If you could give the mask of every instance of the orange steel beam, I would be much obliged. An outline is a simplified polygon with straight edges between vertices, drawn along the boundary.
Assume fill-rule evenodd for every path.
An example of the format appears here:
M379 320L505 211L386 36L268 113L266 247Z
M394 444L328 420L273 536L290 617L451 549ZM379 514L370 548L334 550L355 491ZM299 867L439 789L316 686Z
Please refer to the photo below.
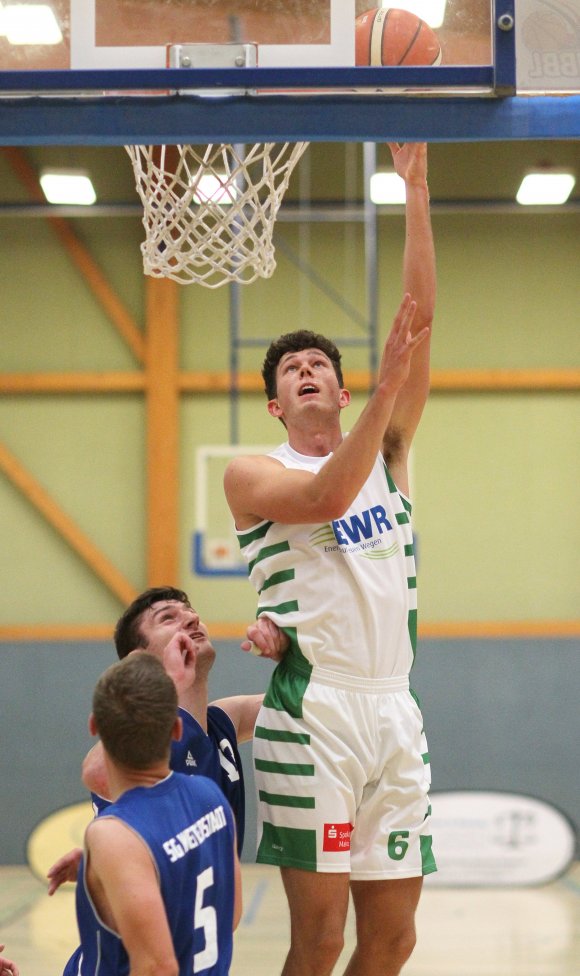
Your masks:
M580 638L580 620L557 620L490 621L445 621L419 624L419 637L425 639L463 639L470 638L493 639L558 637L573 638ZM247 623L237 622L209 621L205 620L213 639L227 639L240 640L245 636ZM2 636L2 630L0 626L0 639Z
M66 219L56 216L48 216L47 220L73 262L80 271L87 284L133 353L138 362L142 363L144 359L144 338L133 317L117 295L90 253L84 244L77 236ZM39 185L38 175L21 149L14 147L4 147L4 153L15 174L28 191L33 200L45 202L44 196Z
M431 391L440 393L463 392L560 392L580 390L580 369L496 370L460 370L433 370L431 377ZM13 394L139 392L145 390L146 382L144 373L135 372L71 373L0 373L0 393ZM180 394L228 394L230 390L230 374L225 371L183 371L177 375L176 383ZM345 371L345 383L352 392L366 392L369 387L369 373L362 371ZM256 372L244 372L239 375L239 390L245 393L263 393L263 381Z
M448 640L459 639L481 639L580 638L580 620L533 620L525 621L451 621L419 625L419 638ZM0 641L57 641L110 640L114 625L112 620L109 624L92 624L0 625ZM241 640L245 635L246 623L207 622L213 640Z
M568 369L474 370L431 370L431 392L531 392L580 390L580 369ZM179 379L180 390L184 393L230 393L230 373L224 372L181 372ZM369 390L370 374L365 370L347 370L344 375L346 387L353 392L364 392ZM260 375L254 372L241 372L238 378L239 390L245 393L263 393L263 382Z
M146 337L147 459L147 507L148 517L147 576L149 586L164 585L177 585L179 570L178 550L179 528L179 426L178 343L179 327L178 304L178 285L169 279L146 278Z
M93 571L96 575L109 589L116 596L124 603L130 603L137 594L135 589L73 521L57 504L46 491L5 446L0 442L0 469L28 500L43 516L46 520Z
M110 624L70 624L6 625L0 627L0 641L28 641L32 642L49 641L76 641L111 640L115 624L111 622Z
M10 373L0 373L0 393L9 394L75 394L120 392L124 393L143 392L145 388L145 377L141 371L131 372L74 373Z
M431 390L443 392L463 391L468 392L535 392L576 390L580 389L580 369L570 368L543 368L539 369L481 369L433 370L431 374Z

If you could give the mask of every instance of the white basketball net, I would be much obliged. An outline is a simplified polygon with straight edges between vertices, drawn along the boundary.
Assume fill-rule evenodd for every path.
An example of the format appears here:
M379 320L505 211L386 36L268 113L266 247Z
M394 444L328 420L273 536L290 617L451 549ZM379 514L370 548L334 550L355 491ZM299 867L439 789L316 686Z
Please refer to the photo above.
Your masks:
M306 142L292 144L255 144L247 152L245 147L226 144L209 145L202 150L189 146L125 146L133 165L137 189L144 208L145 241L141 245L145 274L155 277L167 277L183 284L195 282L213 289L233 280L247 284L259 277L269 278L275 269L273 230L277 213L294 167L308 146Z

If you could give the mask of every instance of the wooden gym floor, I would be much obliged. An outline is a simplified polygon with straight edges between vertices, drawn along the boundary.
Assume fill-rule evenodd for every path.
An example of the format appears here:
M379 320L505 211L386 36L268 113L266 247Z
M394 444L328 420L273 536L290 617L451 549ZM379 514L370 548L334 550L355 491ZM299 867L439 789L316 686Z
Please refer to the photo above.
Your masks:
M404 976L576 976L580 970L580 862L576 862L568 873L553 883L535 888L459 889L425 888L418 913L418 946L404 970ZM74 889L71 884L49 899L42 883L24 866L0 867L0 942L6 942L6 954L19 964L21 976L58 976L77 941L74 914ZM288 928L285 899L276 869L247 864L243 866L244 888L244 915L237 933L231 976L278 976L287 948ZM352 919L350 919L344 956L334 972L340 976L353 941Z

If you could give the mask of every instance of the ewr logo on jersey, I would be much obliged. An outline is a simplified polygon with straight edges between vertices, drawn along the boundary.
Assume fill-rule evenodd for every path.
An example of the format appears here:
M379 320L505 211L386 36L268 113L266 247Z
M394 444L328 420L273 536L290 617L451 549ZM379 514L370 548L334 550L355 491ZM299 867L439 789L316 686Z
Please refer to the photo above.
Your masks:
M335 538L339 545L347 545L371 539L376 530L381 534L386 531L392 530L392 526L387 517L387 513L383 506L377 505L350 517L333 520L332 525Z

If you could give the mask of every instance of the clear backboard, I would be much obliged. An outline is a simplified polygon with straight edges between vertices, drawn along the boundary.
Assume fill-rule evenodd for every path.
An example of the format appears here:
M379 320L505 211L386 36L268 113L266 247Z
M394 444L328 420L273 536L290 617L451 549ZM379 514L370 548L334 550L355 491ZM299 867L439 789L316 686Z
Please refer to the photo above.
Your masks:
M402 9L414 13L435 31L441 47L441 66L475 66L492 64L497 47L496 26L508 35L514 29L517 42L517 89L539 91L580 91L580 4L573 0L509 0L398 0L275 0L76 0L17 0L0 0L0 70L36 70L162 68L167 67L167 46L186 43L225 44L234 42L258 44L260 67L354 67L356 20L375 7ZM25 7L36 24L27 44Z
M418 139L575 138L580 134L580 0L398 0L396 8L385 0L101 0L0 0L0 143L71 142L161 143L303 139L377 141L388 138ZM244 98L234 105L208 104L209 95ZM97 111L79 108L80 97L102 99ZM36 32L27 36L20 19L29 11ZM381 104L402 95L408 104L387 109ZM487 99L514 101L500 110L484 103ZM416 96L430 101L415 106L409 123L408 103ZM45 99L41 112L25 101L36 96ZM455 99L454 111L437 103L437 99ZM195 110L176 100L198 98ZM541 96L560 99L538 109ZM357 99L356 114L344 103L347 98ZM118 100L133 100L129 114ZM55 107L54 97L68 104ZM329 108L319 105L325 95Z
M166 45L190 42L220 44L231 42L256 43L259 47L259 64L264 67L351 66L355 65L355 40L356 18L376 7L403 9L415 13L436 31L441 44L443 65L483 65L492 61L492 0L402 0L397 4L367 0L197 0L47 0L42 6L52 11L60 34L43 43L10 43L6 32L0 42L0 69L88 69L161 68L166 66ZM13 20L12 7L33 6L38 20L38 0L3 0L1 20L8 27Z
M370 0L164 0L49 0L41 5L34 0L1 0L0 27L0 70L112 72L105 90L114 91L121 80L112 73L184 66L167 55L169 46L188 44L207 45L256 44L259 69L381 68L404 67L403 86L493 89L497 80L493 73L449 74L449 67L491 67L501 48L513 45L513 18L506 20L499 38L494 28L494 0L400 0L399 6ZM358 90L381 91L375 76L359 72L331 85L355 94ZM284 89L274 81L275 90L323 91L316 76L310 86L304 77L290 78ZM37 25L30 44L23 29L16 40L16 22L22 24L28 6ZM135 93L158 89L153 77L134 77ZM413 77L407 69L430 68L434 63L440 73ZM390 78L382 72L386 90L401 86L401 75ZM437 47L436 57L424 52L427 35ZM205 59L187 65L195 70L213 66ZM510 9L512 0L496 0L496 7ZM49 34L44 41L39 32L45 17ZM255 85L253 77L247 84L249 91L270 91ZM32 92L39 86L39 76L29 78ZM500 80L500 87L507 88L506 79ZM119 85L127 93L126 84Z

